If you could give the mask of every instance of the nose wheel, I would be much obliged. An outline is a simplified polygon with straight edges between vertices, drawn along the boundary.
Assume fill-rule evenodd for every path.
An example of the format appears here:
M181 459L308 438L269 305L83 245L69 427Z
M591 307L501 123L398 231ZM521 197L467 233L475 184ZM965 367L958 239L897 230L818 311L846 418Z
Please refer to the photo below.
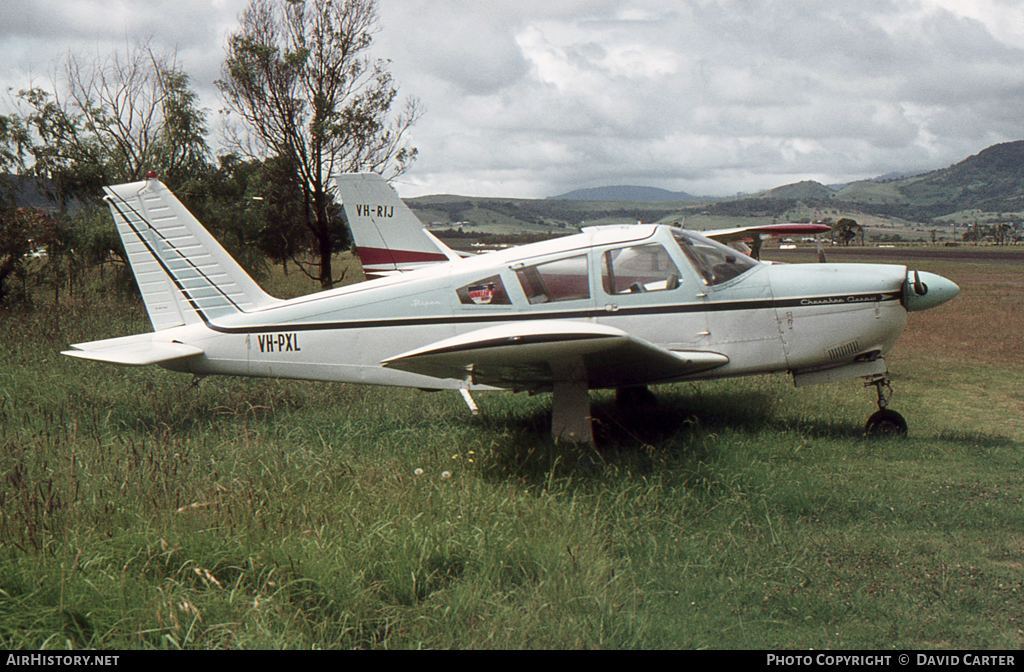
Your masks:
M908 426L904 417L897 412L887 408L888 403L892 396L893 390L887 373L866 381L865 387L875 385L878 396L877 402L879 410L870 416L865 426L865 431L868 436L874 437L897 436L906 436L908 432Z

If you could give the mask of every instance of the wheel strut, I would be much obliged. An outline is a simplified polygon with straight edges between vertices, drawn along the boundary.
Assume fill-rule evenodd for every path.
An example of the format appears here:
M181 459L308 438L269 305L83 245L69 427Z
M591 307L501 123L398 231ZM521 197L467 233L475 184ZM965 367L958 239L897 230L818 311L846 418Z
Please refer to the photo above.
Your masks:
M893 394L891 383L887 373L871 378L865 383L865 387L875 385L878 396L877 402L879 410L870 417L865 426L865 431L868 436L895 436L899 437L906 436L908 430L906 420L898 413L886 408Z
M879 410L884 410L887 406L893 394L893 389L887 373L878 376L869 380L865 383L865 387L875 385L878 397L877 403Z

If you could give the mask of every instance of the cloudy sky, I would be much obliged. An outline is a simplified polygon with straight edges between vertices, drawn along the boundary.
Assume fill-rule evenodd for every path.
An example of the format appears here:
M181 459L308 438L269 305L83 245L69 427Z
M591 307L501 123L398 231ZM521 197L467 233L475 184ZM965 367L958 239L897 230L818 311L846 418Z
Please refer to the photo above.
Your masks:
M774 0L381 0L376 54L389 59L403 94L417 97L426 112L411 136L421 156L397 186L404 197L441 193L539 198L578 188L626 184L658 187L704 195L734 195L807 179L828 183L945 167L998 142L1024 139L1024 4L1017 0L860 0L856 2ZM47 86L56 61L70 50L86 55L105 54L132 41L149 38L157 49L174 49L215 120L221 103L213 86L223 60L226 38L247 0L0 0L0 86L19 89L31 80Z

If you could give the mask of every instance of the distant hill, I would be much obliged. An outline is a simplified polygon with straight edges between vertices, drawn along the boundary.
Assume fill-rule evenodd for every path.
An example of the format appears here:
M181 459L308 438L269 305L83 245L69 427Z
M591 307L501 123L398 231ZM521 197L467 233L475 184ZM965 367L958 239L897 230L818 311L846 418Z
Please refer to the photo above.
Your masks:
M1015 141L992 146L975 155L947 168L897 182L899 190L909 202L948 212L975 209L993 212L1011 212L1024 210L1024 141Z
M679 202L653 201L590 201L566 199L512 199L437 195L412 198L404 200L426 226L437 229L461 229L465 232L491 235L532 234L560 235L575 232L578 227L608 224L634 223L638 221L655 222L680 216L683 207ZM700 208L707 204L700 201L693 201L685 207Z
M611 186L605 187L575 190L561 195L549 197L549 200L607 201L654 202L678 202L696 200L703 200L685 192L674 192L658 188L634 186Z
M926 173L922 172L904 172L894 171L871 179L868 181L875 182L890 182L894 181L918 176Z
M890 204L905 203L906 199L895 182L881 182L873 180L864 180L851 183L838 190L836 195L837 199L848 202L866 204Z
M779 198L805 200L807 199L814 200L827 199L833 197L835 193L833 190L815 181L803 181L798 183L783 186L772 189L767 192L762 192L761 196L765 196L771 198Z
M882 177L829 187L810 181L787 185L720 204L719 209L734 211L755 210L760 207L757 203L776 201L801 202L808 206L821 207L827 203L878 215L898 217L909 220L924 221L962 211L973 210L996 213L1024 212L1024 140L993 145L974 156L946 168L916 175L900 177L893 173Z
M10 202L17 207L28 207L40 209L46 211L56 211L60 209L61 205L55 195L53 184L48 180L40 178L11 175L0 175L0 197ZM69 212L76 212L82 207L75 198L65 205Z

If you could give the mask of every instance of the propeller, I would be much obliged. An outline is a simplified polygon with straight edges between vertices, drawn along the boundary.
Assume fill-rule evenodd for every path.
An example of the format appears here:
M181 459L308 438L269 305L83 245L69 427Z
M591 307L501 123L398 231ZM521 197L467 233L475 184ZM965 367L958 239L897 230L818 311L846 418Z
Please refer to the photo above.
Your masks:
M920 275L918 270L913 270L914 277L913 288L915 293L919 296L923 296L927 294L928 288L926 284L920 279Z

